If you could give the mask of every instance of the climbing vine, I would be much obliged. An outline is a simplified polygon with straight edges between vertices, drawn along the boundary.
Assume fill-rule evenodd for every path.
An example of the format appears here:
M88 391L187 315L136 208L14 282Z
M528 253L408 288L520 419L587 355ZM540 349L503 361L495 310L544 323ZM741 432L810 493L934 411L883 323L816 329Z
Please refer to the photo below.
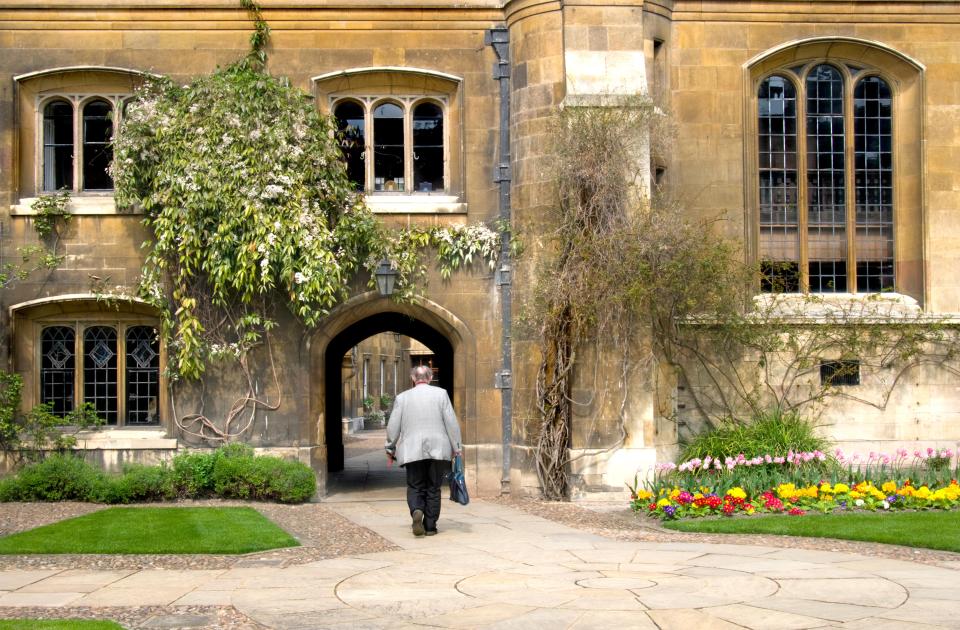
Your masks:
M746 422L767 412L797 412L813 422L829 398L844 398L884 410L895 388L911 370L932 366L959 375L960 336L956 325L925 313L910 299L895 295L837 296L792 294L756 294L762 280L758 266L743 263L744 253L723 235L723 220L692 218L682 202L655 188L651 196L639 185L650 154L665 155L670 133L662 115L640 101L625 107L569 108L559 113L554 134L557 201L551 218L556 226L553 243L539 258L541 284L528 319L537 322L541 353L537 382L538 416L534 452L541 489L550 500L568 498L571 430L576 407L590 405L600 393L619 392L618 418L619 438L598 450L617 448L625 439L624 421L631 371L640 364L665 366L693 402L692 411L707 428L723 422ZM599 360L619 362L618 378L590 384L589 373L598 369ZM852 391L837 384L852 369L871 381L869 389ZM824 361L839 371L825 378L820 375Z
M113 174L118 207L140 209L151 234L137 295L162 313L162 333L168 347L168 367L173 379L198 379L212 360L237 359L246 377L247 390L217 426L200 413L183 415L182 430L206 439L228 439L249 427L257 407L276 408L279 403L257 399L247 361L250 350L263 344L277 321L276 304L284 304L306 327L313 327L347 297L356 274L373 270L385 256L398 272L398 299L412 299L427 270L422 251L434 249L442 277L476 259L494 260L499 247L496 234L483 226L387 230L369 210L347 176L333 119L319 113L311 96L282 79L265 71L270 30L253 0L241 0L254 23L250 53L236 63L182 86L165 77L147 78L127 106L114 146ZM245 409L251 411L246 421L235 422Z

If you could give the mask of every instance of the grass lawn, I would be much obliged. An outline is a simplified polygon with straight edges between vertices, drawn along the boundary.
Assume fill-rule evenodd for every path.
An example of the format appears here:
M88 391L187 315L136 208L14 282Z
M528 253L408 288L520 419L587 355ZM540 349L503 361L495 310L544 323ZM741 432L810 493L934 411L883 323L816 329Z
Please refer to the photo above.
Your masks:
M15 620L0 620L0 630L119 630L123 630L123 626L111 621L97 620L76 620L70 619L54 620L17 619Z
M299 545L297 541L254 509L246 507L209 508L205 507L119 507L111 508L0 538L0 554L238 554Z
M776 534L798 536L831 538L875 542L960 552L960 511L937 512L810 514L799 516L776 515L728 519L693 519L665 522L664 528L688 532L753 534Z

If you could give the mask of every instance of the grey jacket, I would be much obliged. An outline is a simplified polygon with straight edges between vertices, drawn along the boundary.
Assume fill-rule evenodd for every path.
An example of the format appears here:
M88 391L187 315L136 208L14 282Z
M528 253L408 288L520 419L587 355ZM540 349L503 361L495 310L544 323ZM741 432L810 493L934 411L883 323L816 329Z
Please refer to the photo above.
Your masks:
M420 384L396 396L387 429L386 451L395 455L399 465L426 459L452 460L454 450L461 450L461 434L459 425L449 397L444 389L426 384Z

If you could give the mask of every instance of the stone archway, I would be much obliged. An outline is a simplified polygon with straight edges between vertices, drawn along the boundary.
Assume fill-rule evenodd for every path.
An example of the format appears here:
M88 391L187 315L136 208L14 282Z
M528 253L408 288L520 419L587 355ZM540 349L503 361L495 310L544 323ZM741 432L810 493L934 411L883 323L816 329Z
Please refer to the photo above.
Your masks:
M399 304L371 292L353 298L333 311L310 341L311 386L309 404L311 421L301 430L301 438L313 445L311 463L325 484L328 471L339 470L343 465L343 451L340 398L340 362L345 352L364 339L381 332L392 331L417 339L437 352L439 360L445 363L439 373L444 376L439 384L448 390L464 431L464 441L467 445L474 439L473 419L475 415L476 344L472 334L463 322L448 310L422 297L417 304Z

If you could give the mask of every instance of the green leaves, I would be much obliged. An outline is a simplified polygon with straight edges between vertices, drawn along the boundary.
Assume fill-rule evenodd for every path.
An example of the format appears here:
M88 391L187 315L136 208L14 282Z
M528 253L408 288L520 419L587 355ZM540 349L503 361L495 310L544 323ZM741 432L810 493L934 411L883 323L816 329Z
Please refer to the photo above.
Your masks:
M115 143L114 173L118 205L142 207L154 237L142 274L140 296L165 309L166 328L176 340L170 363L175 373L190 378L200 377L211 344L251 346L271 319L265 305L278 289L291 311L311 326L347 295L347 282L367 258L379 233L376 221L353 191L340 157L332 121L320 115L307 94L244 60L183 87L163 78L150 81L133 97Z

